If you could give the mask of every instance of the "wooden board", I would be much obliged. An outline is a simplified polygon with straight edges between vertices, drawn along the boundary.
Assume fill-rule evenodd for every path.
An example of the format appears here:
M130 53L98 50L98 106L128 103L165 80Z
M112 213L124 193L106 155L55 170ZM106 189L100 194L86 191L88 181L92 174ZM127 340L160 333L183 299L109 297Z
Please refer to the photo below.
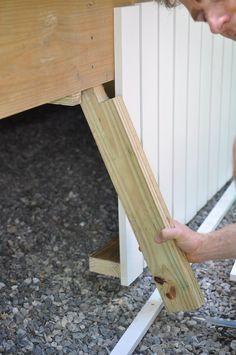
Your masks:
M120 277L120 266L119 243L119 238L115 238L107 243L104 247L97 251L92 254L89 258L89 268L91 272L94 272L110 276L119 277Z
M72 0L68 1L56 0L29 1L25 0L1 0L0 6L0 118L77 93L84 89L95 86L114 79L113 40L113 10L114 6L131 4L135 1L129 0Z
M81 93L77 93L79 94L75 94L68 96L67 96L58 100L56 100L50 103L52 104L68 106L72 106L79 105L81 102Z
M157 233L165 226L170 226L170 217L142 148L123 101L121 97L116 97L112 99L107 98L102 87L90 89L82 93L82 101L81 105L114 185L124 207L146 261L155 281L164 303L169 311L192 310L200 307L203 302L202 295L191 268L184 255L171 240L163 245L157 245L154 240Z

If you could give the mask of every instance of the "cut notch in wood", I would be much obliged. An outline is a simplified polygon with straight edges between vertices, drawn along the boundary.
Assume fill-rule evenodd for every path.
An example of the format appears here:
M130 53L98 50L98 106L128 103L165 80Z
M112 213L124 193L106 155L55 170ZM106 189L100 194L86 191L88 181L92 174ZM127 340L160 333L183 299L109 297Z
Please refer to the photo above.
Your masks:
M197 282L193 274L190 266L182 252L178 249L173 241L168 242L162 245L157 245L154 240L156 234L164 227L170 227L170 216L159 190L157 184L142 148L121 96L109 100L102 87L82 91L82 101L81 105L115 188L124 207L137 239L166 307L170 311L185 311L199 308L203 302L203 298Z
M68 106L73 106L81 104L81 92L68 96L64 97L60 99L50 102L52 104Z

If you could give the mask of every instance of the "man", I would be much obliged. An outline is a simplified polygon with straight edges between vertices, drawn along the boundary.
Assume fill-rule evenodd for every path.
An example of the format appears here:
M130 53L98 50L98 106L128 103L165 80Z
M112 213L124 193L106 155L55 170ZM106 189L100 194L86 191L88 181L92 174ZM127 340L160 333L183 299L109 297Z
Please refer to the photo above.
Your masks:
M178 247L184 251L189 261L193 263L203 262L209 260L221 259L236 258L236 224L232 224L211 233L203 234L193 231L186 226L174 221L175 228L166 228L162 230L156 238L156 242L160 244L169 240L175 240ZM181 2L188 10L194 20L199 21L207 22L212 33L220 34L235 41L236 39L236 0L181 0ZM233 149L233 176L236 181L236 140L235 138ZM177 3L170 0L163 0L163 1L167 7L174 7Z
M181 0L180 2L187 8L190 14L195 21L199 21L208 22L209 26L212 33L220 34L224 36L233 40L236 40L236 0ZM161 0L168 7L172 7L179 3L174 0Z

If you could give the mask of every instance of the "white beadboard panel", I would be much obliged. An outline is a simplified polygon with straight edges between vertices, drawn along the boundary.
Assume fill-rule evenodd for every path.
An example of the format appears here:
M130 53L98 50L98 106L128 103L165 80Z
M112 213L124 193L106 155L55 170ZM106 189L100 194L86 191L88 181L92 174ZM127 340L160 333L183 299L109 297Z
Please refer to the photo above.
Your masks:
M211 76L212 58L212 36L210 32L207 24L203 24L202 33L201 61L200 87L199 114L199 124L198 133L199 137L198 152L198 188L197 205L197 209L199 209L206 203L208 196L207 190L208 184L209 146L208 142L209 136L210 109L211 89L211 82L212 74Z
M171 215L173 212L173 192L172 188L173 168L173 101L174 79L174 34L175 10L167 11L164 6L159 6L158 29L158 40L159 48L158 52L159 56L158 65L158 113L159 123L158 146L158 176L159 186Z
M220 122L221 118L221 103L222 81L223 52L223 38L220 36L213 36L212 59L212 63L211 67L212 73L212 83L210 109L210 118L209 141L208 139L209 147L209 153L208 176L208 199L210 199L216 192L218 188L218 182L219 150Z
M196 213L197 209L198 173L198 146L199 142L198 138L199 116L200 85L201 52L202 34L202 23L195 24L190 18L189 29L189 35L188 70L188 74L187 107L187 118L186 137L187 141L186 152L186 194L185 217L185 221L189 221Z
M236 43L211 34L207 24L195 23L189 16L185 8L180 6L175 9L167 9L156 2L150 2L115 9L115 61L116 95L122 95L141 141L146 154L169 210L173 217L183 223L187 223L208 200L225 184L232 174L232 143L236 133ZM123 209L119 203L120 252L121 260L121 284L128 285L143 271L143 258Z
M158 7L154 1L149 3L140 5L141 41L141 53L140 51L141 64L140 68L141 72L141 128L142 144L156 179L158 174L158 155L157 157L158 149L158 39L157 35L158 29Z
M230 95L229 95L231 87L231 62L232 58L231 45L231 41L225 38L224 37L223 44L224 42L223 51L222 79L221 117L220 126L219 149L218 181L218 189L220 189L227 179L228 180L230 178L227 167L231 161L230 156L227 156L228 152L229 136L229 131L230 109Z
M115 31L115 68L116 76L115 87L116 95L122 95L127 108L137 132L140 137L141 131L141 103L140 96L141 92L140 75L140 64L141 60L140 55L140 10L138 6L129 6L115 9L115 21L114 25ZM138 244L125 213L122 205L119 201L119 230L120 252L121 276L121 285L128 285L138 277L143 272L143 257L138 248Z
M176 8L175 29L175 35L174 42L175 40L174 69L174 102L173 149L173 217L184 224L185 218L186 181L186 165L187 125L187 101L188 79L188 50L189 20L189 16L185 8L180 6Z
M230 136L230 140L231 144L229 148L229 153L231 158L232 156L232 144L233 140L236 136L236 43L232 41L232 64L231 83L231 90L230 109L230 130L229 128ZM232 174L232 164L230 164L229 173L230 174Z

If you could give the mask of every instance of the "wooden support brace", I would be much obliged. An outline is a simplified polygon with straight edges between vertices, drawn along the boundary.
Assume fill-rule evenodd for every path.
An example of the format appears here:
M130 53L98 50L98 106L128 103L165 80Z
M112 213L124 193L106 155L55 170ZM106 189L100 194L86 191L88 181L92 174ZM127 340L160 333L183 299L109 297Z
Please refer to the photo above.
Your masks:
M166 308L171 312L195 310L203 304L203 298L198 284L193 274L190 266L184 254L178 249L172 240L162 245L157 245L154 240L157 233L165 226L170 226L171 219L143 150L124 103L121 97L116 97L112 99L108 99L102 86L82 91L81 105L116 190L124 207L148 266L153 276Z

